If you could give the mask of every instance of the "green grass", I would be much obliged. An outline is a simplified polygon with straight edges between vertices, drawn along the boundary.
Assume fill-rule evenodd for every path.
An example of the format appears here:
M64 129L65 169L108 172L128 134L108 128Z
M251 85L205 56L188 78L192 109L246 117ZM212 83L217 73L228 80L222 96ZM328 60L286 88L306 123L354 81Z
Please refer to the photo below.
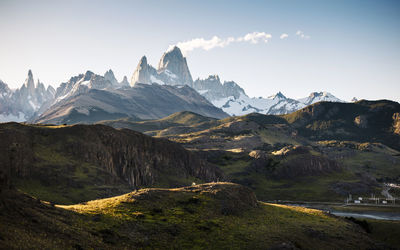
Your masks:
M391 247L398 248L400 247L400 239L399 235L400 229L400 221L395 221L377 220L367 219L366 221L368 222L370 230L371 230L370 237L375 240L384 244Z
M23 192L43 200L50 201L59 204L72 204L89 200L96 198L106 197L132 191L127 185L113 184L106 180L112 178L110 174L92 164L80 161L73 158L60 150L61 146L57 143L53 144L44 143L42 138L35 141L39 142L32 147L35 155L36 160L32 164L33 171L30 178L24 178L16 180L16 187Z
M214 196L207 192L182 192L182 189L153 194L151 190L144 194L150 201L142 201L143 192L103 200L95 201L82 205L66 206L65 208L87 215L95 215L100 214L104 215L104 224L98 227L119 228L126 223L131 224L137 224L149 238L149 242L135 242L151 248L162 248L168 245L173 248L184 249L204 248L221 249L266 248L284 242L288 242L298 247L309 249L324 245L325 249L334 248L353 235L352 240L344 244L348 246L356 243L351 241L356 240L355 229L345 221L328 216L316 210L276 205L263 203L259 203L257 208L250 208L240 211L239 215L229 215L221 216L219 211L220 206ZM86 225L92 227L92 222ZM147 235L153 235L155 230L157 234L153 236ZM344 231L348 237L344 237Z
M344 158L341 162L345 165L350 169L355 172L365 172L370 174L377 178L384 178L388 177L395 178L400 178L400 159L394 157L389 154L385 154L374 152L356 151L355 155L348 157Z

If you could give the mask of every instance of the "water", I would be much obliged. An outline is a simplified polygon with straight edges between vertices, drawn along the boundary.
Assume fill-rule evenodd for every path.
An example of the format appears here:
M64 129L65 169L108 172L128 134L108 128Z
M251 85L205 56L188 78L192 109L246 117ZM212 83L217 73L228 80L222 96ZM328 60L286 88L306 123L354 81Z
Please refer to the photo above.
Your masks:
M374 213L369 213L365 212L361 213L353 212L343 212L331 211L330 213L337 216L344 217L350 217L367 219L386 220L393 220L400 221L400 214L386 213L378 213L380 212Z
M400 213L386 212L382 212L366 211L360 212L352 211L350 212L336 211L324 205L320 205L314 204L315 205L307 204L302 204L290 203L292 204L287 204L285 205L298 206L305 207L320 210L326 212L328 212L336 216L345 217L351 217L363 219L367 219L386 220L391 220L400 221Z

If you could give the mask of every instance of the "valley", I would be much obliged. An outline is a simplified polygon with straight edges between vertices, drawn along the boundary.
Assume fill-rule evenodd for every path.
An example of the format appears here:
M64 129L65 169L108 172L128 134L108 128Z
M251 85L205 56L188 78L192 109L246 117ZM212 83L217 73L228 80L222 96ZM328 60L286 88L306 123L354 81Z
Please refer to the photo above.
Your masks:
M398 209L388 198L398 196L396 185L387 183L399 183L400 169L399 136L394 125L393 114L400 111L400 104L386 101L367 102L361 101L353 104L329 103L317 103L289 115L270 115L256 114L220 119L208 117L187 111L175 113L164 118L152 120L139 120L128 117L101 121L91 125L66 125L11 123L0 124L0 160L2 164L0 170L0 222L7 227L0 227L0 240L4 246L22 247L27 241L35 247L124 249L122 248L159 248L168 244L175 248L194 246L201 248L234 248L311 249L316 247L331 248L341 247L366 249L371 245L375 250L399 246L393 231L399 230ZM371 195L380 199L379 205L371 206L364 204ZM364 116L368 125L360 127L353 117ZM365 198L360 205L350 205L359 197ZM387 200L389 204L381 204L382 200ZM384 122L374 123L374 118Z

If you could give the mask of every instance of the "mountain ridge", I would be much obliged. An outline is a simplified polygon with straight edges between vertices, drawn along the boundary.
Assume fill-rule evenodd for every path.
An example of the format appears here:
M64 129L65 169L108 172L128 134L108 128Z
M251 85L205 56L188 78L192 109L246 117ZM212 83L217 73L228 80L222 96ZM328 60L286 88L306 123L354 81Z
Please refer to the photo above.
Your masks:
M273 96L269 97L251 98L245 92L235 81L226 81L222 84L218 75L211 75L204 79L199 78L193 81L186 60L183 56L179 48L175 46L170 50L164 53L160 60L157 71L153 66L149 65L145 56L142 57L132 77L131 86L133 86L137 83L141 83L152 84L150 83L173 85L187 85L193 88L207 99L215 106L220 108L230 115L238 116L255 112L266 114L287 114L319 101L325 101L344 102L327 92L313 92L307 97L295 100L286 97L280 92Z

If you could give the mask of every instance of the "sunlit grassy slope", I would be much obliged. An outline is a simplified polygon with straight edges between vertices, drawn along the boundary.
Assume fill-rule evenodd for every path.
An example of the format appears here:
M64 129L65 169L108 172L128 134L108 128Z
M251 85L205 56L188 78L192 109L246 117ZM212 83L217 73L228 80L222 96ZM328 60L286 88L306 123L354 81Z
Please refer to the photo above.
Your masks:
M75 205L54 207L26 196L9 194L0 205L0 243L3 248L71 248L84 249L88 248L103 249L139 248L218 249L265 249L271 247L295 247L303 249L367 249L375 244L360 227L345 220L333 217L316 210L263 203L257 201L249 189L236 184L226 183L210 183L191 187L172 189L145 189L119 196Z

